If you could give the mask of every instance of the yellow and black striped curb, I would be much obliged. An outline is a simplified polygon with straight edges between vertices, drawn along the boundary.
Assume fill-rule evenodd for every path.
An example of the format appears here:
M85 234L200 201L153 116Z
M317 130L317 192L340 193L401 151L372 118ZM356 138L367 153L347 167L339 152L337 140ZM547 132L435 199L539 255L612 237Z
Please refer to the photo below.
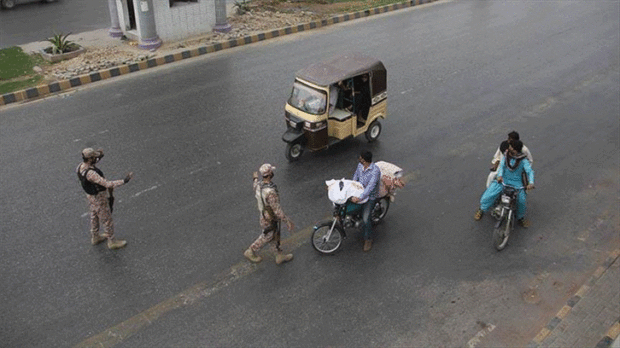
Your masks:
M226 49L250 44L278 37L314 29L365 17L434 2L440 0L409 0L409 1L352 13L338 15L330 18L273 30L213 44L139 62L81 75L73 78L10 93L5 94L0 97L0 106L23 101L65 91L69 89L98 81L179 61Z
M574 307L589 291L597 281L620 256L620 249L615 249L600 267L599 266L590 278L567 302L560 310L537 335L527 346L529 348L539 348L543 342L571 311ZM617 321L608 331L605 337L598 343L596 347L609 347L620 331L620 326Z
M604 337L599 341L595 348L604 348L611 347L615 339L619 336L620 332L620 316L617 321L615 323L608 331Z

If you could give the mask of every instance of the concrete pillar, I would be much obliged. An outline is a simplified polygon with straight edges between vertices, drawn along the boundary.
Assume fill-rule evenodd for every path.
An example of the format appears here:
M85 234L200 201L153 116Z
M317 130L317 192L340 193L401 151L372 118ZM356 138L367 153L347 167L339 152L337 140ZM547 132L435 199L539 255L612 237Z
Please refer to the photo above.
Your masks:
M135 0L134 4L138 18L137 19L138 32L140 37L138 47L148 50L155 49L161 46L162 42L157 35L153 5L153 0Z
M116 38L121 37L123 36L123 32L120 27L119 19L116 0L108 0L108 4L110 15L111 22L111 26L108 32L110 36Z
M220 32L229 32L232 27L227 21L227 17L226 0L215 0L215 12L216 22L213 31Z

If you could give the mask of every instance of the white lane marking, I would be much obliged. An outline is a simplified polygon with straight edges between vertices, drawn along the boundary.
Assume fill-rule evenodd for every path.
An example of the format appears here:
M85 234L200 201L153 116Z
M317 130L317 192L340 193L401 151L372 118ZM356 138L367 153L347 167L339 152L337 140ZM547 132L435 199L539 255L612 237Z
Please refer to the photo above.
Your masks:
M82 213L81 218L82 218L86 217L90 214L87 212L83 214Z
M137 197L142 194L144 193L155 189L159 187L156 185L144 190L137 193L132 196L133 198Z
M479 344L481 339L493 331L496 327L495 325L489 323L484 329L479 331L472 339L468 341L468 347L471 348L475 348L477 344Z

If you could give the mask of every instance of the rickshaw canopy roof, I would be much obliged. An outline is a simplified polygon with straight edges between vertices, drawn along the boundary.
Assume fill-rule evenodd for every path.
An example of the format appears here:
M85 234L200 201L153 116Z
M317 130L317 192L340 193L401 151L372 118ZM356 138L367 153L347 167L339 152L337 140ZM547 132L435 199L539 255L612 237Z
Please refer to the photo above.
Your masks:
M325 86L333 84L346 79L354 77L369 71L386 70L382 62L378 59L354 52L340 55L319 63L315 63L297 72L296 77L302 79L320 86Z

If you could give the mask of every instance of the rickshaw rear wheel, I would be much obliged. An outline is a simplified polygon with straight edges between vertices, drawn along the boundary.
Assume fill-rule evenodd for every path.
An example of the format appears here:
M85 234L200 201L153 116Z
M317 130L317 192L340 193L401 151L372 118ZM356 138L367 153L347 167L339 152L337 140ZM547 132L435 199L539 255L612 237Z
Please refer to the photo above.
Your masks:
M379 136L381 132L381 127L382 129L380 122L375 120L371 124L365 133L366 138L368 142L372 142L376 140Z
M300 158L303 153L304 148L303 148L302 144L298 142L299 143L287 143L286 148L285 155L287 159L287 160L291 162L296 161Z

